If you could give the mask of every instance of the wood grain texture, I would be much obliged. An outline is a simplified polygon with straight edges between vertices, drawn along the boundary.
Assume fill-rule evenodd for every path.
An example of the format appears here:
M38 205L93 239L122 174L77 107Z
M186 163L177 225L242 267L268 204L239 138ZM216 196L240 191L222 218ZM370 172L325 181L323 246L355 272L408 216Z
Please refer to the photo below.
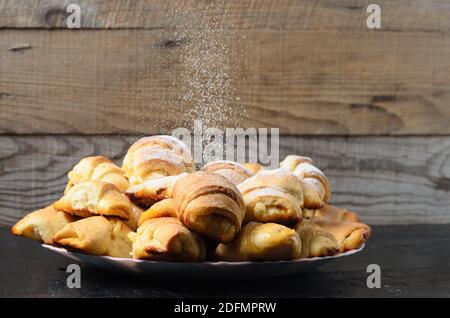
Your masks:
M132 0L44 0L0 0L0 28L66 28L66 8L68 4L77 3L81 9L81 28L136 29L156 29L180 27L180 23L188 19L197 20L195 28L211 27L233 29L316 30L351 30L366 31L367 6L374 1L366 0L233 0ZM450 4L445 0L380 0L376 2L382 9L382 32L412 31L441 33L450 31Z
M284 134L337 135L444 135L450 133L450 59L450 35L446 33L428 32L338 32L299 30L246 30L237 34L231 30L220 30L215 33L215 41L237 37L232 44L234 51L240 53L228 65L231 70L228 75L236 98L229 101L229 107L236 116L228 116L218 124L223 127L279 127ZM138 134L149 134L169 131L176 127L190 125L194 119L189 112L193 104L185 99L186 85L190 79L188 54L202 33L190 33L180 38L170 30L99 30L81 31L59 30L2 30L0 37L0 133L19 134L113 134L117 133Z
M337 205L351 209L359 213L364 221L375 224L450 223L450 137L444 137L313 137L302 137L285 136L280 139L280 156L295 153L313 157L316 163L329 177L332 187L332 202ZM0 224L12 224L22 216L31 211L51 203L61 196L67 181L66 173L83 157L102 154L109 157L119 163L130 144L138 138L133 136L0 136Z

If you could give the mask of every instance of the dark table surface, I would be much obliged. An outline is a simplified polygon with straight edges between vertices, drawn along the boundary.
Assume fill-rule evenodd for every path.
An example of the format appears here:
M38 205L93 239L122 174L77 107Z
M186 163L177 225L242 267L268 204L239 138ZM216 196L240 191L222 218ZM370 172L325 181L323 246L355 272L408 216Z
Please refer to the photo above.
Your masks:
M333 261L321 267L295 276L251 281L195 280L182 280L146 278L130 274L121 274L99 270L81 265L81 289L66 288L66 268L72 261L41 247L37 242L19 237L12 236L6 227L0 228L0 297L186 297L314 297L450 297L450 225L415 225L413 226L393 226L373 227L373 235L366 247L361 253ZM378 264L381 269L381 289L369 289L366 284L368 273L366 272L368 264Z

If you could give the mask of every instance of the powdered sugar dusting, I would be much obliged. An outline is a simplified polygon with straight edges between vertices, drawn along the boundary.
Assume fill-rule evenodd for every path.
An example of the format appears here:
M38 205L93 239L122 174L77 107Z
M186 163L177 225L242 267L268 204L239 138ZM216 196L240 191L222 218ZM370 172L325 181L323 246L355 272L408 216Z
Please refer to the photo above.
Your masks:
M172 79L173 85L181 88L180 103L186 107L180 108L189 110L181 116L179 124L192 128L193 120L201 120L205 128L210 127L222 128L230 126L239 126L239 122L243 117L244 110L239 101L235 80L242 53L239 48L240 35L230 27L223 25L227 21L226 17L225 0L218 0L200 4L200 8L186 11L185 6L181 5L171 13L169 18L176 19L176 28L173 35L176 42L181 46L179 60L181 72Z
M297 166L293 174L302 178L317 176L321 176L325 177L324 173L321 170L315 166L309 163L305 162L306 163L302 163Z

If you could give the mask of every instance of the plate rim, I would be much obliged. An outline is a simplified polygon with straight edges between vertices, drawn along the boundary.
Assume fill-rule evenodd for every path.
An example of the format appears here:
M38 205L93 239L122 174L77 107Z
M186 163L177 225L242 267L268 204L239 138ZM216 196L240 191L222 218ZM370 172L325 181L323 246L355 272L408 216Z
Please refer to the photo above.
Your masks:
M237 266L261 264L282 264L305 263L311 263L319 261L330 260L348 256L361 252L366 247L364 242L360 247L336 255L319 257L307 258L288 260L264 261L242 261L238 262L220 261L186 262L147 260L128 258L122 258L109 256L88 254L74 251L70 251L65 248L43 243L40 245L48 250L61 254L69 256L73 255L79 258L88 257L116 262L130 262L138 264L142 263L147 264L154 264L163 265L167 264L174 265L172 264L191 266L219 266L223 265L230 266Z

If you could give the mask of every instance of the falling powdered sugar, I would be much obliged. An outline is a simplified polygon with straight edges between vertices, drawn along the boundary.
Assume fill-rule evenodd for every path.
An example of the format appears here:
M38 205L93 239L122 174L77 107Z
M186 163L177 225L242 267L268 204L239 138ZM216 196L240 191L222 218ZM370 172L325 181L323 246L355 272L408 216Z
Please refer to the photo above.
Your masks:
M174 19L175 29L174 34L175 42L181 46L180 50L179 61L180 72L172 80L172 84L181 89L180 103L185 111L177 124L191 126L194 120L200 120L205 127L224 128L230 126L236 127L243 118L244 109L240 104L235 81L241 60L241 55L238 34L231 27L226 25L226 1L221 0L198 4L199 7L187 9L182 5L172 11L169 18Z

